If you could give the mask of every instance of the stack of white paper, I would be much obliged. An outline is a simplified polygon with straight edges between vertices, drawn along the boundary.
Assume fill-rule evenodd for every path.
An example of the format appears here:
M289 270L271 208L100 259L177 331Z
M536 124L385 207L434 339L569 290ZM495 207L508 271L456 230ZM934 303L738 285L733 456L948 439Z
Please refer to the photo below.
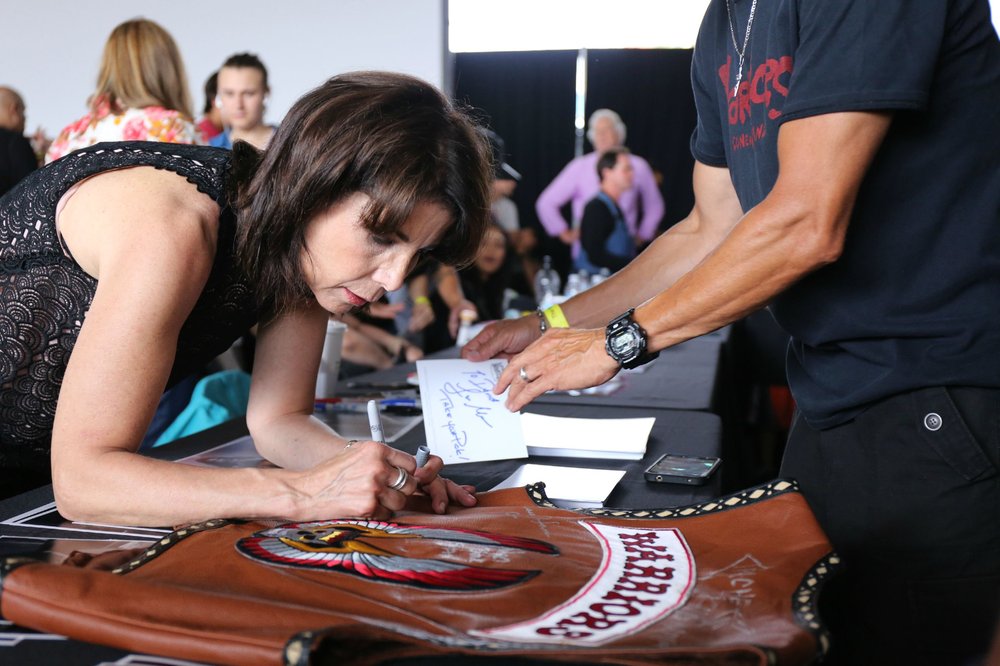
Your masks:
M626 474L624 470L581 468L532 464L526 464L520 466L512 475L491 490L520 487L544 481L546 495L555 505L567 508L593 508L602 507L605 501L620 480Z
M523 413L520 418L524 439L529 455L565 457L638 460L643 458L655 417L602 419L557 417Z

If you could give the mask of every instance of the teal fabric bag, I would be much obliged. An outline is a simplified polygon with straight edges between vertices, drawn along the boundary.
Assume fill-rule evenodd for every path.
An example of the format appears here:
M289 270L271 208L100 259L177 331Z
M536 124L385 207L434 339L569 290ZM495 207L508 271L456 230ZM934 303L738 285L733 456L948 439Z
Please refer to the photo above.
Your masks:
M250 375L240 370L228 370L206 376L197 383L187 406L162 433L152 446L156 447L185 436L193 434L246 414L251 380Z

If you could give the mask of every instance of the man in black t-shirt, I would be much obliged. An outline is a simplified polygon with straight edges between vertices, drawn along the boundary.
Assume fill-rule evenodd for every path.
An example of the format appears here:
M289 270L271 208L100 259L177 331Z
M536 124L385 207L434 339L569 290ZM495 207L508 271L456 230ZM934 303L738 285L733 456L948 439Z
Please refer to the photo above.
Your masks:
M641 343L604 347L606 337L631 335L653 352L722 326L766 304L791 336L787 376L800 411L789 438L781 474L796 479L847 566L825 595L837 664L959 664L984 654L997 625L1000 602L1000 143L1000 47L987 0L824 0L713 0L705 14L691 68L699 121L692 139L696 203L693 212L611 279L561 305L561 313L573 328L538 334L538 317L488 327L463 350L472 360L516 351L495 390L510 389L507 405L516 410L546 390L580 388L607 381L625 364L643 360ZM636 309L611 330L602 328L629 308Z

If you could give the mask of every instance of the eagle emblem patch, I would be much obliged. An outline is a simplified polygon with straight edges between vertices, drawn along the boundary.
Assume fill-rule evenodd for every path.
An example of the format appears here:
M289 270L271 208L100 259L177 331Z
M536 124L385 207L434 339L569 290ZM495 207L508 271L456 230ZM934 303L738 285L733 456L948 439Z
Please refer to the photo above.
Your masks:
M523 582L537 575L537 570L502 569L479 566L430 557L420 557L402 553L398 546L411 545L416 541L437 541L446 545L463 544L509 548L545 554L558 554L558 548L541 541L471 530L400 524L380 521L360 520L334 520L286 524L258 532L237 542L236 547L240 553L253 560L272 565L328 570L362 577L370 580L387 581L423 588L470 591L499 588Z

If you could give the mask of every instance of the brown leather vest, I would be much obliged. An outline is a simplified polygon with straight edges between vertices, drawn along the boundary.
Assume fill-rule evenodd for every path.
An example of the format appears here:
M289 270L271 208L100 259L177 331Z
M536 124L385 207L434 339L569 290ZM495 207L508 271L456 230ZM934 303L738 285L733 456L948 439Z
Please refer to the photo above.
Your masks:
M69 565L6 561L0 603L3 616L20 625L131 650L219 664L369 664L402 657L459 655L522 656L575 663L809 664L825 650L825 636L816 611L817 591L838 560L794 483L777 481L701 505L663 510L561 510L549 504L539 486L480 494L480 505L440 516L420 511L419 500L388 522L350 519L280 525L257 522L213 521L178 531L124 564L105 558L71 558Z

